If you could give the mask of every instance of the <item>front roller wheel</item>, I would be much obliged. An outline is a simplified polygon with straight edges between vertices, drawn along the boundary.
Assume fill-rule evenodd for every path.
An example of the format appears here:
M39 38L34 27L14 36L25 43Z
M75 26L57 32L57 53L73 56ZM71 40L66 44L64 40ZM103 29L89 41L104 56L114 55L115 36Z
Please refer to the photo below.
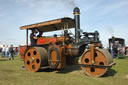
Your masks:
M83 53L81 61L81 64L94 65L94 66L87 67L85 66L81 66L81 67L85 74L89 75L87 76L98 77L103 76L108 70L110 68L105 67L107 68L103 68L95 67L95 65L106 65L104 66L109 65L114 61L112 61L112 57L108 51L103 49L95 49L94 58L94 62L90 61L92 60L91 57L91 53L90 52L92 51L88 50L87 51Z
M25 66L27 69L28 70L32 72L34 72L39 71L40 67L48 65L48 61L47 57L48 55L46 49L42 47L35 47L27 49L26 53L25 54L25 59L24 60Z

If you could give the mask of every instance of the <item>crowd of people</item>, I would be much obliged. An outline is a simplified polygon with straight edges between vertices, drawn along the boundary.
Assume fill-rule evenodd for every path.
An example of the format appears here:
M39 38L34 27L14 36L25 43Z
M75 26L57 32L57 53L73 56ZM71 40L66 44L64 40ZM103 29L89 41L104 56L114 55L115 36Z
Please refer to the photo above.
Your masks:
M10 59L14 60L14 54L18 54L18 47L16 47L14 48L12 44L10 47L8 45L4 45L0 48L1 56L2 57L9 57L9 60L12 60Z
M2 47L0 47L1 58L2 57L8 58L8 56L10 61L11 59L14 60L14 54L19 54L19 48L17 47L13 47L13 45L10 46L6 45L2 45ZM32 33L30 35L31 46L35 46L38 39L38 38L42 37L43 32L38 30L32 29ZM37 36L37 34L38 34L38 35Z

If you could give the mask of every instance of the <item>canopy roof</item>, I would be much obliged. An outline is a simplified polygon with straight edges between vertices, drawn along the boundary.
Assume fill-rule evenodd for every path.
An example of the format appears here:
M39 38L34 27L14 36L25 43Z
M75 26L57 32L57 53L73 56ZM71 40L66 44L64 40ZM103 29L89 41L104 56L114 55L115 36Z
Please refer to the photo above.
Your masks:
M121 38L114 38L114 40L119 42L121 44L125 44L125 39ZM109 38L109 45L112 41L112 38Z
M35 29L35 28L40 30L41 31L46 32L60 30L64 28L64 27L66 23L66 27L68 24L68 28L74 28L75 26L74 19L67 17L66 18L62 18L54 20L43 22L38 23L24 26L20 27L21 30L26 29L30 29L28 30L34 29Z
M126 41L122 38L114 38L116 42L117 41ZM112 41L112 38L109 38L109 41Z

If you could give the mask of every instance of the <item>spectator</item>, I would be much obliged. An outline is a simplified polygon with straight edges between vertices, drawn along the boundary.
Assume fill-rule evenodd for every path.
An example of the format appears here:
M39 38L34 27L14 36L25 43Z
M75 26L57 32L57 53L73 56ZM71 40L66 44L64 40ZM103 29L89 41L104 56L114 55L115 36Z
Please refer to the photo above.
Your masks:
M5 52L7 58L9 55L9 48L7 44L6 49L6 51Z
M15 49L16 51L16 55L18 55L19 50L17 46Z
M110 42L110 50L112 57L113 59L114 57L113 46L112 42L111 44Z
M0 46L0 54L2 52L2 48Z
M2 57L5 57L5 53L6 49L5 50L5 45L3 45L2 50Z
M125 46L122 47L123 55L124 57L125 55Z
M9 49L9 60L11 60L11 57L13 61L14 59L14 54L13 45L11 45L11 47Z

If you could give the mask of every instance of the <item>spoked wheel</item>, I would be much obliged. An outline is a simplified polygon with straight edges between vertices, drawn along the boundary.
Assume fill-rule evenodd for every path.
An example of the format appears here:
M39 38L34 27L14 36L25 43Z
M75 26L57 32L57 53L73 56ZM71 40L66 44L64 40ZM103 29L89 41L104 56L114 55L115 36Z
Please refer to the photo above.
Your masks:
M25 66L27 69L28 70L32 72L36 72L37 71L41 68L39 67L46 66L48 63L47 55L48 56L46 49L41 47L32 47L34 48L30 48L26 51L25 55L25 59L24 60Z
M93 62L93 65L106 65L104 66L109 65L114 61L112 61L112 57L108 51L103 49L95 49L94 58L94 62L91 61L91 54L90 56L91 53L90 52L92 51L88 50L85 52L84 53L82 56L81 63L84 64L91 65ZM97 77L103 76L108 70L110 68L101 68L93 66L87 67L83 66L81 67L82 69L88 76Z

